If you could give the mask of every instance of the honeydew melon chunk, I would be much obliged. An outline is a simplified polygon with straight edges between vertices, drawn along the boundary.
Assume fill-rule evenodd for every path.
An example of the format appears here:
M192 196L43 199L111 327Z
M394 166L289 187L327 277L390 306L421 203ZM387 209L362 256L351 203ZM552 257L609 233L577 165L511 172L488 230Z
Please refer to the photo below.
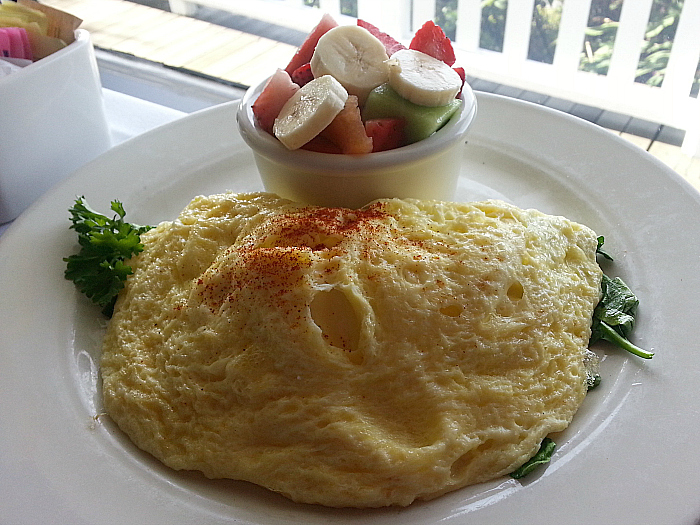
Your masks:
M429 107L417 105L403 98L387 84L382 84L370 92L363 110L363 119L366 120L391 117L405 119L404 133L407 144L417 142L428 137L445 125L460 107L461 102L458 98L443 106Z

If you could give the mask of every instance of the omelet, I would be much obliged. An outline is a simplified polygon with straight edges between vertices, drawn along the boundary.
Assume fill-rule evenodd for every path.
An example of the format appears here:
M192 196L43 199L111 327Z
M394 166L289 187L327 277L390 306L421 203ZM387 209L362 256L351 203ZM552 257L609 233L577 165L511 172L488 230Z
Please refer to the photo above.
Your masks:
M145 250L130 261L134 271L119 297L104 340L101 367L105 410L135 444L174 469L201 471L206 477L247 480L300 502L337 507L404 506L512 472L534 455L545 435L566 429L586 395L586 354L593 310L600 297L601 270L596 262L597 237L591 229L563 218L498 202L456 203L410 200L378 200L359 210L305 206L266 193L226 194L195 198L174 221L161 224L143 236Z

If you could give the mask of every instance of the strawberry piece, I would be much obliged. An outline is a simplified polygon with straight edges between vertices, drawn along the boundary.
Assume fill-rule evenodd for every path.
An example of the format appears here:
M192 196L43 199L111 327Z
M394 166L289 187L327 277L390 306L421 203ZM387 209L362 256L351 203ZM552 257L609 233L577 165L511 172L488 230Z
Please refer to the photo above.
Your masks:
M284 70L290 75L298 68L311 60L314 51L320 37L328 31L339 25L329 14L325 13L315 28L310 33L296 52Z
M371 153L373 148L372 139L367 136L358 105L358 97L354 95L350 95L347 100L343 109L326 128L322 131L320 135L328 139L339 147L343 154L362 154Z
M306 63L298 68L291 74L291 78L293 82L302 87L309 82L314 79L311 69L310 63Z
M284 70L278 69L270 78L260 94L253 104L251 108L259 126L269 133L272 133L273 124L284 105L294 93L300 89L298 85L294 83L288 74Z
M357 19L357 25L366 29L374 36L380 40L384 46L387 54L389 57L395 52L406 48L406 47L389 35L383 32L373 25L372 24L361 19Z
M365 121L365 129L368 136L371 137L373 144L373 152L385 151L400 147L405 144L404 132L405 122L402 118L378 118Z
M455 63L456 59L454 51L451 42L442 29L432 21L429 20L416 32L409 45L410 49L420 51L446 63L451 66Z
M458 98L462 91L462 89L466 81L466 72L464 68L462 67L454 67L453 69L457 72L460 77L462 82L462 86L457 94Z

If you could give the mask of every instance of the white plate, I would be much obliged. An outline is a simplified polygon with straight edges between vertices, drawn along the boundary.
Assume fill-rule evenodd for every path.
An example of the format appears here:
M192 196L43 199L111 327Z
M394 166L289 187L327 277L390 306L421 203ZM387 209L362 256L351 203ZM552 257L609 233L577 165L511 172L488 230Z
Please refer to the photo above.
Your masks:
M111 198L123 201L130 221L149 224L173 218L193 196L228 190L244 191L261 189L252 156L236 131L234 103L212 108L167 125L114 148L81 170L30 207L0 239L0 520L4 523L129 523L280 523L467 524L520 523L557 524L590 523L695 523L700 517L700 358L697 324L700 258L697 227L700 222L700 195L678 176L643 151L590 124L545 108L491 95L479 95L479 116L464 151L464 167L458 199L500 196L522 207L534 207L587 224L606 237L606 247L617 259L605 271L622 276L642 300L634 341L658 354L648 362L604 346L603 385L591 392L570 428L556 439L559 445L553 461L544 471L521 482L505 478L402 509L347 511L299 505L247 483L207 480L198 474L173 472L134 447L100 411L97 360L104 321L63 276L62 258L75 250L75 233L69 230L68 209L79 194L94 207L107 212Z

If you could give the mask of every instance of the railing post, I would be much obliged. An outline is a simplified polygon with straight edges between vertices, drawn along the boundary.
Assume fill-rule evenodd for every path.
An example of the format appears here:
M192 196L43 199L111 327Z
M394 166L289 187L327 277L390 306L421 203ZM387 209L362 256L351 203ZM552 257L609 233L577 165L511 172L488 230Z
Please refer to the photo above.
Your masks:
M357 11L358 17L371 23L376 26L382 31L400 40L410 39L411 35L411 0L357 0Z
M413 0L412 4L413 6L413 14L411 31L414 32L423 25L426 21L435 19L436 4L435 0Z
M528 52L532 18L534 5L534 0L521 0L508 2L504 34L503 55L509 58L508 62L514 64L522 64L526 59Z
M613 52L607 76L616 94L633 83L635 78L642 46L649 18L653 0L636 0L623 2L618 30L615 39Z
M168 6L171 12L177 14L185 16L191 16L196 10L196 5L190 2L183 0L168 0Z
M563 77L568 82L579 68L580 58L583 47L590 8L591 0L578 0L574 2L564 2L553 61L558 77Z
M340 0L319 0L319 6L322 11L329 14L337 19L341 13L340 4Z
M455 44L459 47L470 52L478 51L480 42L481 22L481 0L459 0L457 10L456 33Z
M685 0L680 16L664 78L661 88L666 92L665 96L673 100L672 111L679 112L686 121L684 128L686 132L682 148L682 152L691 156L700 156L700 100L691 98L690 94L700 54L700 40L697 33L700 26L700 0Z

